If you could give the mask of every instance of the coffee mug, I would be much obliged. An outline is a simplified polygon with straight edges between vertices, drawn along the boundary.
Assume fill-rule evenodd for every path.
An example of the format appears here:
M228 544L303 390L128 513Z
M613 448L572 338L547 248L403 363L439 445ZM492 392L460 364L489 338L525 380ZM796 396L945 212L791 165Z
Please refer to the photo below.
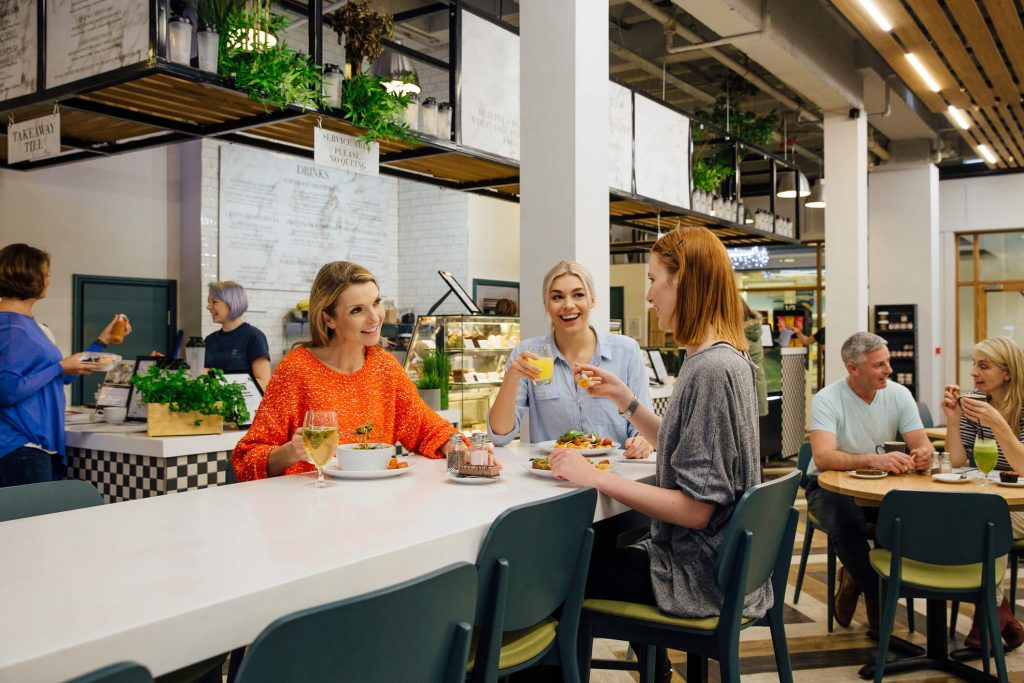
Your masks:
M127 409L124 407L118 407L108 406L96 410L96 417L112 424L121 424L126 418Z
M891 442L884 442L883 444L876 446L876 453L881 454L894 451L905 453L909 453L907 446L905 442L889 441Z

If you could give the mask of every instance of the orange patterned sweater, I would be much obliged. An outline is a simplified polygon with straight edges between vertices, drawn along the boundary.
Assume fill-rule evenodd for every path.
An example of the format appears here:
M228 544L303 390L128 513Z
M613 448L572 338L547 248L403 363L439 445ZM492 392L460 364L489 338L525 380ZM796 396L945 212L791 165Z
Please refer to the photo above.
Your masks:
M427 406L398 362L390 353L378 347L367 347L365 363L361 369L351 374L338 373L321 362L306 348L297 348L284 357L274 373L249 431L238 443L233 452L233 467L239 481L267 478L268 459L272 450L288 442L302 425L306 410L332 410L337 412L342 443L355 442L354 429L370 420L374 424L371 440L390 443L401 443L408 450L434 458L443 457L439 450L455 431L451 425ZM284 475L314 470L312 463L303 461L288 467Z

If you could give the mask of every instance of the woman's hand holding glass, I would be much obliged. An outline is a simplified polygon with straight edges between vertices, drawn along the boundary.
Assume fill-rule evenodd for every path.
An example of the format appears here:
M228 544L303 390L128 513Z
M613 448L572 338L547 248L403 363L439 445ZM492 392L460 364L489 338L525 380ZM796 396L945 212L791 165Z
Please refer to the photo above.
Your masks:
M96 338L105 345L118 344L133 331L128 316L117 313L111 321ZM113 334L114 327L119 324L119 319L123 328L123 333L118 339L118 335Z
M944 414L947 419L947 424L955 422L959 422L960 414L960 407L958 402L960 395L960 387L955 384L945 385L941 406Z
M522 352L516 357L508 368L505 377L512 380L525 379L531 381L537 381L541 375L541 369L529 361L536 360L540 357L531 351L527 350Z
M961 397L959 403L964 415L972 422L988 427L992 427L1001 423L1005 424L1005 420L995 408L990 403L965 397ZM945 411L945 397L943 403L943 407Z

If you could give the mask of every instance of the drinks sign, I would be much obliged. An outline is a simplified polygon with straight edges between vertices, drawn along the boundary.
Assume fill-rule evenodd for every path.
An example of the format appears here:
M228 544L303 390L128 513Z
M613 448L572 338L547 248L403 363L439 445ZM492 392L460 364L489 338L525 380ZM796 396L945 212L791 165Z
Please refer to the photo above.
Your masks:
M8 163L16 163L60 154L60 113L55 113L48 116L10 124L7 131Z
M315 129L314 148L314 162L318 165L375 177L379 175L379 144L375 142L370 143L369 147L360 139L318 127Z

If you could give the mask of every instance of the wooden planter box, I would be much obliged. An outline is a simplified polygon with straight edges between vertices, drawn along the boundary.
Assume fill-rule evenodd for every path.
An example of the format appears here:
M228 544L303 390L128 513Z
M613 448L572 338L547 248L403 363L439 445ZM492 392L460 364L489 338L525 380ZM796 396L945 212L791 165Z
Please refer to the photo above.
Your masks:
M151 403L147 405L148 426L147 433L149 437L162 436L189 435L218 434L223 432L223 417L218 415L204 415L197 412L180 413L170 411L167 404L159 404ZM197 419L201 421L199 425L194 424Z

